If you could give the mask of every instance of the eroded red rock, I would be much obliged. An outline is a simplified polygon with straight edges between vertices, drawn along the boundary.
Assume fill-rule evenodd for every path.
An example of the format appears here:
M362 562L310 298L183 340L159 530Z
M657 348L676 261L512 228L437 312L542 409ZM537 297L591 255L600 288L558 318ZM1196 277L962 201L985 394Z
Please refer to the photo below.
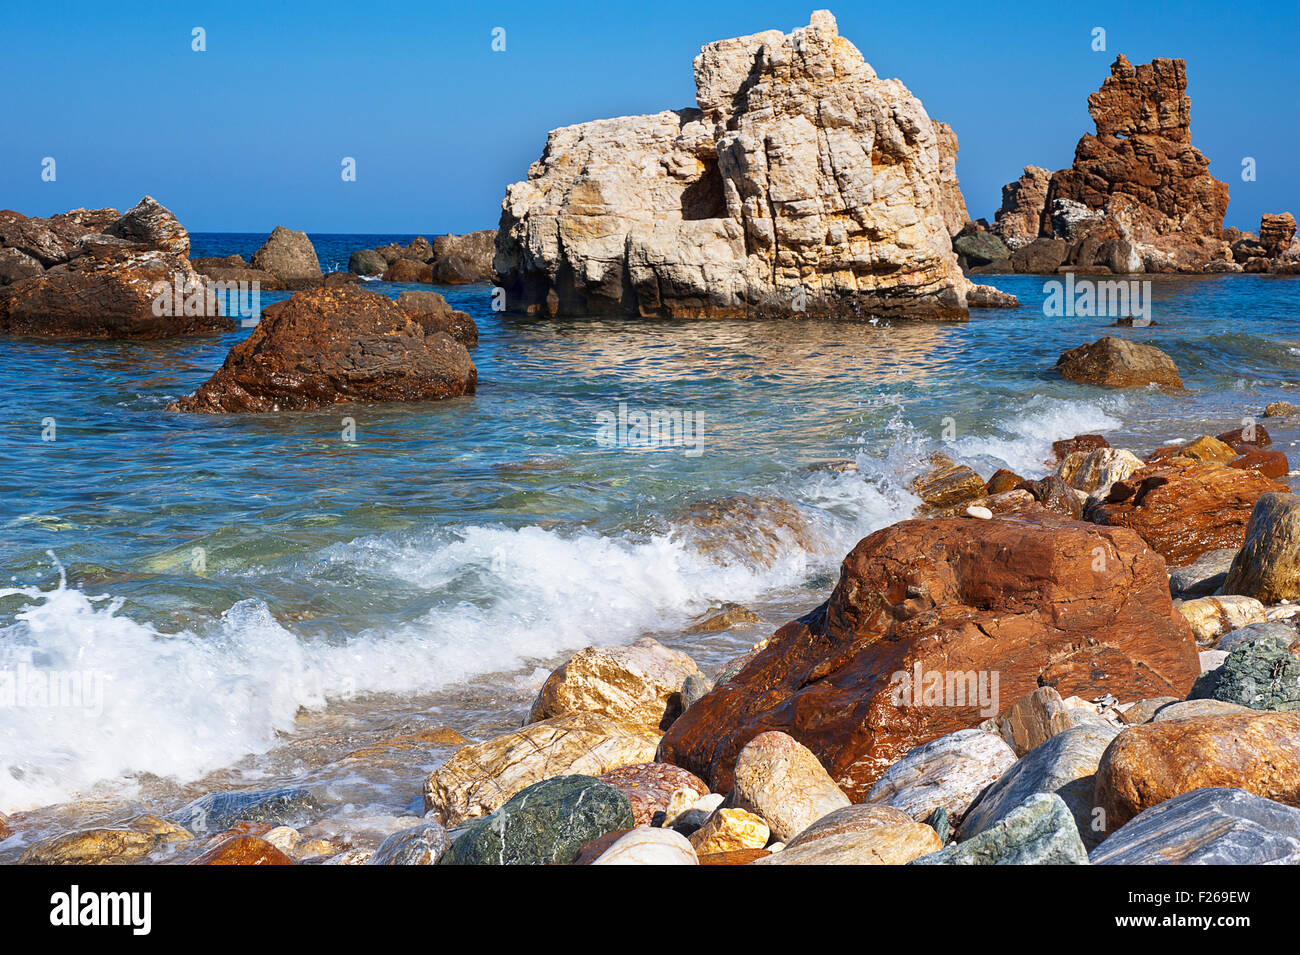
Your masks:
M902 705L891 679L897 674L971 674L998 675L998 704L1010 705L1040 685L1052 685L1064 696L1094 698L1108 692L1125 701L1164 695L1184 696L1200 671L1195 643L1186 622L1172 609L1164 562L1131 531L1087 524L1040 512L981 521L955 518L904 521L864 538L844 561L839 581L826 605L779 630L739 674L696 702L668 729L659 757L693 771L721 793L730 790L736 757L746 742L768 729L784 731L811 749L850 798L861 799L882 772L911 748L955 730L976 726L989 715L978 702L953 696L949 705Z
M1244 541L1246 528L1256 500L1266 492L1286 492L1289 488L1272 480L1259 470L1248 470L1176 457L1141 469L1122 482L1116 482L1107 500L1089 504L1086 519L1108 526L1132 528L1172 566L1189 565L1207 551L1222 548L1239 548Z

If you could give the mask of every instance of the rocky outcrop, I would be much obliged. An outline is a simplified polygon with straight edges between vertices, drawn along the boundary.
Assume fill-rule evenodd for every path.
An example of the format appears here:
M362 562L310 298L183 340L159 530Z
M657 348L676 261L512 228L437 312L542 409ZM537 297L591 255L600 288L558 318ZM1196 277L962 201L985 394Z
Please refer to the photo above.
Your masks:
M940 202L943 216L949 235L955 237L961 232L969 220L969 216L956 173L957 153L959 148L956 133L948 123L933 121L939 154L939 182Z
M273 274L287 289L313 288L321 284L322 273L314 247L305 232L292 230L277 225L263 245L254 254L251 261L253 268Z
M309 410L341 402L437 400L474 393L478 375L465 347L442 332L429 333L387 297L348 285L295 293L289 300L267 306L254 332L231 350L221 368L195 392L171 406L172 410L212 413L235 413Z
M188 256L190 251L190 239L188 233L173 214L150 196L145 196L137 205L103 230L105 234L141 244L180 256Z
M1100 89L1088 97L1089 111L1097 130L1079 139L1072 166L1044 178L1045 170L1028 166L1020 180L1005 186L995 228L1014 248L1057 239L1066 243L1059 261L1051 262L1044 254L1011 259L1016 272L1052 272L1062 265L1096 272L1239 271L1222 236L1229 186L1208 173L1209 160L1192 145L1185 61L1160 58L1136 67L1120 54Z
M1059 198L1076 201L1091 209L1104 209L1113 195L1127 196L1137 203L1131 208L1135 239L1144 243L1182 236L1219 239L1228 201L1228 185L1208 175L1209 160L1190 143L1190 100L1186 95L1186 69L1184 60L1159 58L1135 68L1121 53L1099 91L1089 96L1089 112L1096 124L1096 135L1085 135L1077 145L1073 167L1053 174L1046 205Z
M779 630L740 673L697 701L668 729L659 757L693 771L720 792L732 786L737 756L748 741L764 731L782 730L809 748L849 797L861 800L884 771L914 747L956 730L975 727L991 714L991 674L999 674L998 698L1013 703L1040 685L1054 685L1062 695L1095 698L1107 691L1122 700L1185 694L1201 671L1191 631L1172 607L1163 561L1134 534L1039 513L983 519L949 518L904 521L864 538L844 561L839 581L826 605Z
M940 146L935 126L917 99L896 80L879 80L853 45L839 36L831 14L818 10L809 26L785 36L775 30L706 45L694 62L698 108L591 122L554 130L527 180L510 186L503 204L494 265L509 309L553 314L611 313L669 317L848 316L878 315L960 320L966 316L965 290L944 216Z
M1259 241L1263 249L1264 254L1270 257L1280 257L1288 251L1296 234L1297 224L1291 213L1267 214L1262 216L1259 232Z
M138 246L87 245L70 261L0 289L0 332L8 334L82 338L154 338L232 330L235 321L222 315L220 302L207 294L202 279L183 255Z
M432 243L434 274L434 281L439 284L463 284L490 280L493 275L493 262L497 230L491 229L459 235L448 234L437 236Z
M222 315L222 300L210 292L188 258L190 237L172 213L148 195L124 215L113 209L77 209L45 219L27 217L11 210L0 211L0 333L79 338L151 338L232 330L235 322Z
M1051 172L1044 168L1027 165L1019 179L1002 187L1002 198L1001 205L995 216L993 230L1014 251L1039 237Z
M437 293L422 291L403 291L396 299L397 306L423 327L427 336L437 332L444 332L466 346L477 344L479 335L477 324L469 314L452 308L443 296Z

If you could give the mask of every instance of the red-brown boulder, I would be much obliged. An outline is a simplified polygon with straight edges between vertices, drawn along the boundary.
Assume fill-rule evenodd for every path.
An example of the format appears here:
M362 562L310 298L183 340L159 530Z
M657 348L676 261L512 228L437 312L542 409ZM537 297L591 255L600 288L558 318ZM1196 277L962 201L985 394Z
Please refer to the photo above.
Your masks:
M1289 491L1285 485L1272 481L1261 472L1177 457L1138 470L1123 482L1116 482L1105 501L1091 502L1084 517L1101 525L1132 528L1172 566L1189 565L1207 551L1223 548L1239 548L1244 541L1247 524L1256 501L1264 493Z
M216 413L309 410L336 403L354 401L413 401L442 399L474 393L478 375L465 347L444 333L428 333L388 297L346 284L296 293L289 299L266 307L255 331L231 350L221 368L193 394L170 406L174 410Z
M826 605L780 629L740 673L696 702L669 728L658 757L693 771L721 793L729 790L740 748L763 731L782 730L809 748L850 798L860 801L883 771L914 747L956 730L972 727L1042 685L1054 686L1063 696L1094 698L1108 692L1125 701L1164 695L1185 696L1201 669L1188 624L1172 608L1164 562L1130 530L1097 526L1038 512L983 520L948 518L904 521L865 537L845 559L838 583ZM919 670L923 682L912 700L905 691ZM946 695L932 696L937 673Z
M185 257L161 250L89 244L77 258L0 290L0 331L8 334L90 338L155 338L235 329L235 321L220 314L219 300L207 295L202 280Z
M1228 462L1229 467L1245 470L1256 471L1268 478L1277 480L1286 477L1290 471L1288 457L1281 451L1251 450Z

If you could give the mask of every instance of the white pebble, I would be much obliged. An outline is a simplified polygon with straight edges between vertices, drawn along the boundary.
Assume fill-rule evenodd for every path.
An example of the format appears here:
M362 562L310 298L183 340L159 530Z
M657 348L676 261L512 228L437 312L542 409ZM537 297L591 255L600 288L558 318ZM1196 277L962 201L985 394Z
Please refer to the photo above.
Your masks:
M993 516L992 511L985 507L977 505L970 505L965 512L968 516L984 520L990 520Z

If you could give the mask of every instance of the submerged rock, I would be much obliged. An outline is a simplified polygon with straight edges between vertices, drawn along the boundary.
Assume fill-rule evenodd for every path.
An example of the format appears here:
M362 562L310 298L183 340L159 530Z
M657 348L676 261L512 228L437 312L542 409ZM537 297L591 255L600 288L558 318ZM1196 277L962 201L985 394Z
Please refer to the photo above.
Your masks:
M234 836L221 842L192 861L190 865L234 865L245 866L268 865L295 865L294 860L275 846L258 836L243 834Z
M320 808L309 790L292 788L277 788L250 792L222 792L210 793L195 800L166 817L198 835L223 832L241 821L259 822L279 825L314 815Z
M1088 856L1070 810L1058 794L1038 793L1030 796L987 829L974 836L913 861L912 865L1080 865L1088 863Z
M104 827L65 833L39 841L26 850L20 860L21 864L52 865L82 865L123 864L139 861L164 844L163 837L157 833L133 829Z
M597 121L554 130L527 180L508 187L493 262L510 309L560 314L615 313L673 317L713 317L906 315L940 320L966 317L965 287L945 221L943 165L938 132L918 100L896 80L879 80L852 44L841 38L830 12L816 11L809 26L784 36L778 30L707 44L694 62L697 108Z
M434 865L450 845L450 840L445 828L436 824L423 824L394 833L385 839L366 864L372 865Z
M519 792L489 816L478 820L456 839L439 860L439 865L470 865L571 864L584 844L614 830L631 829L634 823L631 804L624 794L592 777L583 775L566 775L543 780Z
M231 350L221 368L195 392L171 406L171 410L210 413L239 413L310 410L341 402L438 400L475 393L478 375L466 348L444 333L429 334L387 297L348 285L297 293L289 299L266 307L255 330Z
M1194 790L1172 798L1142 812L1111 835L1091 853L1090 862L1099 865L1223 865L1300 864L1300 811L1237 788L1212 787Z

